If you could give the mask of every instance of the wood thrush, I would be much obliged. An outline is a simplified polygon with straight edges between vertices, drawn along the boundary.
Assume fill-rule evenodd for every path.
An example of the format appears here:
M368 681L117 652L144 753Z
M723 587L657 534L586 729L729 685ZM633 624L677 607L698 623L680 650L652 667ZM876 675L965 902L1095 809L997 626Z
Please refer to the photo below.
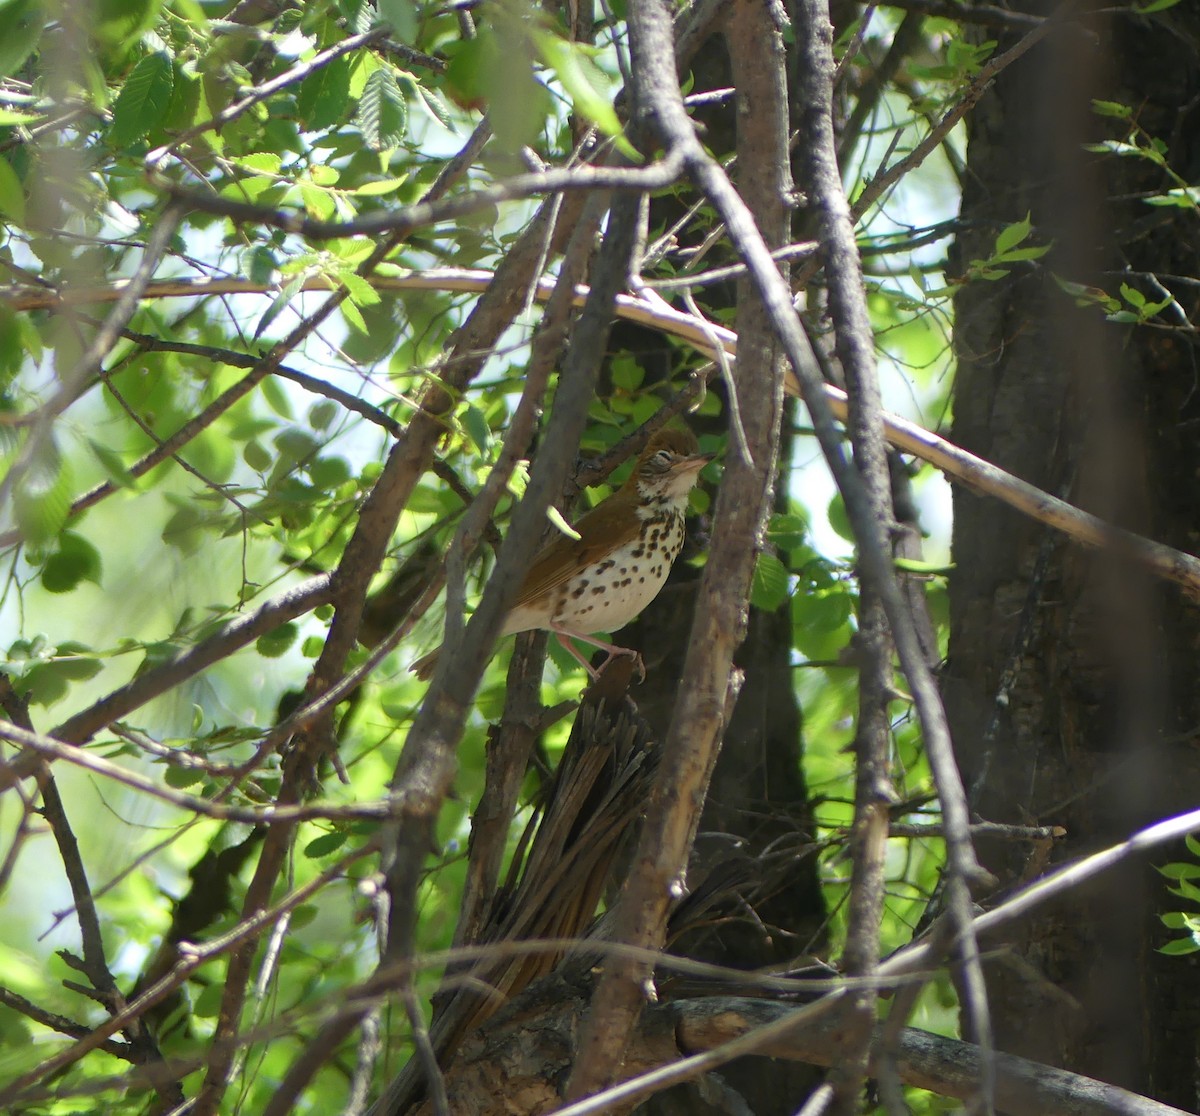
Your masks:
M684 428L669 428L652 435L625 484L584 515L575 526L579 539L560 534L539 552L522 584L518 598L505 623L502 636L539 628L555 633L564 647L593 675L598 674L570 642L574 638L614 654L638 655L633 651L591 637L597 632L617 630L634 619L657 595L684 543L684 517L689 495L701 469L713 456L700 454L694 434ZM419 659L409 668L424 680L432 674L440 648Z

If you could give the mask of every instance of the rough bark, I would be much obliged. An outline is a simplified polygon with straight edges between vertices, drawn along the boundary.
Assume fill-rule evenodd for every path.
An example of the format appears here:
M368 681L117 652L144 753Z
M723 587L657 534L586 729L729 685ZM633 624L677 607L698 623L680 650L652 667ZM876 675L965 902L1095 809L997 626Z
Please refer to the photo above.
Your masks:
M1031 214L1038 243L1055 243L1044 264L1016 268L1005 280L968 283L957 298L955 440L966 448L1123 526L1195 553L1200 516L1194 480L1200 461L1192 426L1200 409L1194 355L1185 336L1106 323L1099 309L1077 308L1050 274L1116 292L1123 281L1151 290L1136 274L1194 274L1198 227L1191 211L1151 209L1135 195L1170 185L1149 160L1100 157L1082 144L1123 136L1124 125L1091 113L1091 98L1131 105L1140 126L1169 145L1171 165L1189 182L1197 178L1200 10L1180 4L1167 23L1119 15L1057 34L1002 75L971 118L962 233L951 269L988 256L1000 229ZM1071 858L1197 801L1200 766L1192 739L1200 712L1196 660L1200 615L1176 590L1151 583L1113 555L1084 553L995 505L959 490L956 494L950 654L944 687L965 776L985 819L1064 825L1069 834L1055 855ZM1134 864L1027 924L1019 942L1019 959L991 966L989 986L999 1048L1091 1074L1191 1110L1200 1105L1195 1069L1200 1021L1200 967L1155 953L1166 937L1155 913L1170 903L1160 877ZM1007 848L981 848L988 866L1012 884L1032 869ZM1186 313L1195 311L1194 284L1173 289Z

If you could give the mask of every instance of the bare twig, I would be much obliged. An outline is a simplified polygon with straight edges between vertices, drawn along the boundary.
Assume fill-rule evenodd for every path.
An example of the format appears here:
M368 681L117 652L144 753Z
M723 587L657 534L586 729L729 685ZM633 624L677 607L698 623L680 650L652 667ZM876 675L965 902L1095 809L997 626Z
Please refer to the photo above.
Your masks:
M658 162L640 168L593 166L564 169L553 168L540 173L516 176L490 187L479 188L457 197L419 202L410 206L375 211L346 222L319 221L305 216L301 211L285 211L202 192L164 180L159 186L183 208L210 213L240 223L275 228L315 241L355 236L376 237L384 233L404 237L413 230L464 216L503 202L566 191L587 192L607 190L637 192L666 188L678 179L682 165L669 155Z

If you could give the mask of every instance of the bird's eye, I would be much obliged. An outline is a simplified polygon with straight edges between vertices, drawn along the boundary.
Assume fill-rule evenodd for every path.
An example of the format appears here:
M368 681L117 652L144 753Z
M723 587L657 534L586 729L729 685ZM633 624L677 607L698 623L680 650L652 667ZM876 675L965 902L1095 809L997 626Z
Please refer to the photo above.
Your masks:
M663 449L657 452L654 456L656 462L664 467L669 466L673 457L671 451Z

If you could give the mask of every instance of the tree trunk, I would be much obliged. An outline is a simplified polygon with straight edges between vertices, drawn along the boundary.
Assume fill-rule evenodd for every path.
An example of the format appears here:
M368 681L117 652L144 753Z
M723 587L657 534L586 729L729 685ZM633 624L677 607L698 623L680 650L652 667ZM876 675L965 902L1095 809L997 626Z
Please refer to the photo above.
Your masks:
M1174 185L1151 159L1090 152L1084 144L1130 137L1128 121L1092 111L1092 99L1129 105L1137 126L1168 145L1170 166L1188 182L1197 180L1200 10L1182 3L1162 21L1123 14L1059 30L1002 75L972 117L961 231L951 272L991 255L1000 229L1031 215L1036 243L1055 245L1049 255L998 280L969 281L956 299L958 372L953 438L961 445L1105 518L1191 552L1197 552L1200 389L1194 352L1186 333L1108 323L1098 306L1078 307L1054 277L1119 294L1122 282L1156 302L1195 262L1198 238L1195 209L1151 208L1140 197ZM1193 741L1200 714L1196 651L1200 638L1200 612L1173 588L1152 584L1115 555L1082 551L996 505L958 490L955 499L950 652L944 688L961 762L978 812L988 820L1064 825L1069 836L1053 851L1054 860L1076 858L1200 800L1200 756ZM1200 965L1156 952L1168 937L1156 914L1182 906L1148 864L1132 864L1015 931L1015 951L989 967L989 993L999 1048L1111 1081L1192 1111L1200 1105L1195 1069L1200 1031ZM1025 847L981 848L985 862L1008 886L1045 867ZM1189 317L1197 305L1193 286L1172 290ZM1156 321L1179 326L1169 310Z

